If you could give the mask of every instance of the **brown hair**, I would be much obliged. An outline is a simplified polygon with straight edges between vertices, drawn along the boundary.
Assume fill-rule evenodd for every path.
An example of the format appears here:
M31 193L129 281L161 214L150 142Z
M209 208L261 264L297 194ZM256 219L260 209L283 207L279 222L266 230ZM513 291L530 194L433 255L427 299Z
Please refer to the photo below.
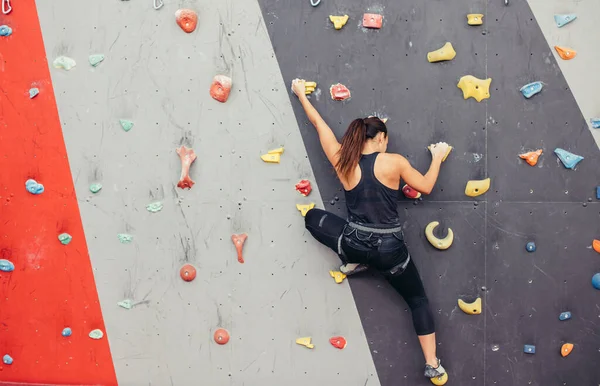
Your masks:
M335 166L339 174L347 178L357 165L361 157L364 145L368 139L373 139L379 132L383 132L387 138L387 129L384 122L375 116L363 119L359 118L352 121L342 139L341 147L339 151L339 161Z

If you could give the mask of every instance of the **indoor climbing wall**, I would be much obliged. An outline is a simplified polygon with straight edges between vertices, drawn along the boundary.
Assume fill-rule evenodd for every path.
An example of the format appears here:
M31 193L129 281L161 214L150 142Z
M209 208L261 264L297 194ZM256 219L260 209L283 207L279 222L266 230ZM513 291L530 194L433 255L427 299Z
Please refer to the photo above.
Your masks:
M12 35L0 38L2 56L1 131L2 258L14 264L13 272L0 272L0 356L10 355L13 363L0 365L0 382L123 385L292 385L319 384L380 385L348 283L336 285L328 270L337 268L339 260L313 241L295 204L323 205L288 97L289 84L283 81L258 4L253 1L195 1L167 2L156 11L151 1L51 1L15 0L12 11L0 24L12 25ZM228 75L234 82L227 102L219 103L208 94L214 75ZM197 157L188 174L195 183L190 189L178 188L182 166L177 150L193 149ZM197 28L188 34L175 22L177 8L190 8L198 13ZM305 198L293 188L300 179L311 180L313 192ZM231 234L247 234L240 264ZM260 156L283 146L279 163L265 163ZM193 281L183 281L179 269L188 263L197 270ZM230 341L222 346L212 336L220 328L228 330ZM328 342L334 336L343 336L349 344L341 351ZM301 337L311 337L313 350L294 343ZM46 187L40 194L38 184L24 188L29 178ZM28 90L36 87L40 93L30 100ZM192 279L193 270L189 267L182 277ZM69 326L72 335L60 335Z
M595 193L600 181L600 153L565 79L526 1L512 0L507 7L502 0L418 1L323 1L315 8L307 1L259 0L284 79L299 77L319 84L311 99L340 139L351 119L373 115L389 118L390 150L404 155L424 174L431 160L426 145L443 140L454 146L432 194L419 201L398 198L409 248L422 276L436 317L439 355L453 385L586 385L600 382L600 371L592 360L600 349L600 340L595 332L599 316L598 293L591 285L592 275L598 271L598 253L592 249L592 240L600 238L600 205ZM351 277L350 283L382 385L428 385L422 374L423 361L405 302L374 273ZM291 99L326 209L344 215L343 194L324 155L315 132L292 95ZM465 75L492 79L489 100L464 99L457 82ZM440 221L439 237L452 228L455 241L447 251L435 250L425 238L424 228L432 221ZM427 53L443 46L451 41L457 56L450 61L428 64ZM491 188L483 195L473 198L465 196L466 181L491 178ZM566 169L553 152L557 147L585 157L574 170ZM484 311L479 315L467 315L458 308L457 299L471 301L480 296ZM331 100L329 86L340 82L349 88L353 97L343 102ZM384 15L382 29L365 29L362 24L365 12ZM543 82L542 92L527 100L519 91L523 85L538 81ZM534 168L519 158L518 154L539 149L544 151ZM349 16L347 24L337 31L328 15ZM466 14L483 14L483 25L468 26ZM567 342L575 345L571 354L563 359L560 348ZM576 23L593 15L579 14L579 19L562 28L582 28ZM571 320L559 321L561 312L572 312ZM536 252L527 252L526 243L535 242ZM535 345L536 353L525 353L525 345ZM563 3L559 12L570 13L569 4Z

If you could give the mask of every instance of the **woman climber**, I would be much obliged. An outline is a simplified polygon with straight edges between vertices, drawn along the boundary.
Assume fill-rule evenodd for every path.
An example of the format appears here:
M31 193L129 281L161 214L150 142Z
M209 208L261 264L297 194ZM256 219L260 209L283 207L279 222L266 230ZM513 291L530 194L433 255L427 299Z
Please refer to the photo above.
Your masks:
M348 221L324 210L312 209L305 215L305 226L314 238L337 253L343 264L339 269L348 276L366 270L369 266L377 269L405 300L411 309L413 322L425 359L425 377L432 378L441 376L446 372L436 354L436 345L433 315L418 271L405 245L401 222L397 210L400 183L401 179L418 191L427 194L431 192L437 179L441 164L448 149L448 144L441 142L431 146L432 162L425 176L412 167L406 158L398 154L386 153L388 138L386 125L378 117L360 118L351 122L340 144L332 131L305 95L305 85L303 80L295 79L292 83L292 90L298 97L307 116L316 129L322 147L344 188L348 217Z

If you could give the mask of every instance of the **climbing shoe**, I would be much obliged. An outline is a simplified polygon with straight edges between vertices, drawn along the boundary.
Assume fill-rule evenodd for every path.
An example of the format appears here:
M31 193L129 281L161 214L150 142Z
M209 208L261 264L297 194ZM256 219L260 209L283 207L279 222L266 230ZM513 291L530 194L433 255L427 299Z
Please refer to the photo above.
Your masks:
M367 270L368 266L363 264L349 263L346 264L341 266L340 267L340 271L346 275L347 276L353 275Z
M438 363L438 366L436 367L435 368L428 364L426 364L424 373L425 377L429 378L433 378L438 377L446 373L446 370L441 366L441 362L440 359L437 359Z

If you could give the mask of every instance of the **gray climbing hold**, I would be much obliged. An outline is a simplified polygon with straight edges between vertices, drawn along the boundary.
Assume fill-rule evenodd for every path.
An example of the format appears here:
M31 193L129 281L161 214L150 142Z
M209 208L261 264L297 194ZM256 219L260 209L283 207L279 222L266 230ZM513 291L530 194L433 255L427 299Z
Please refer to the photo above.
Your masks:
M102 184L98 183L92 183L89 188L92 193L98 193L102 188Z
M155 213L161 210L162 210L163 206L162 202L158 201L159 202L154 202L147 205L146 208L149 212Z
M127 132L131 130L134 124L133 122L128 120L122 119L119 120L119 121L124 131Z
M91 331L90 330L89 337L96 340L101 339L104 335L104 333L99 329L95 329Z
M560 28L569 23L573 21L577 18L577 14L558 14L553 16L557 25Z
M40 194L44 192L44 186L36 181L32 179L30 179L26 181L26 190L30 193L35 195Z
M71 328L67 327L62 330L61 335L64 337L70 337L72 335L72 331Z
M555 148L554 152L558 157L565 167L569 169L574 169L577 164L584 159L584 157L577 155L560 148Z
M128 234L118 234L118 237L120 242L126 244L124 243L129 243L133 240L133 236Z
M5 259L0 259L0 271L6 272L10 272L14 271L15 267L13 263Z
M559 320L563 321L571 319L572 315L571 312L562 312L559 316Z
M74 59L64 56L58 56L53 62L53 66L56 68L60 69L64 69L68 71L72 69L72 68L76 66L76 63Z
M9 355L7 354L3 356L3 363L7 365L11 365L13 362L13 358Z
M29 89L29 98L32 99L38 95L39 93L39 89L34 87Z
M12 28L6 25L1 25L0 28L0 36L10 36L12 33Z
M57 236L62 245L68 245L71 241L72 240L72 236L70 234L66 233L62 233Z
M117 305L121 307L129 310L129 309L133 308L133 301L130 299L125 299L123 300L118 302Z
M590 118L590 121L592 128L596 129L600 129L600 118Z
M526 345L528 344L524 345L524 353L531 354L535 354L536 349L535 345Z
M93 54L89 56L89 63L94 67L98 66L105 58L106 57L102 54Z
M592 280L592 284L595 289L600 290L600 273L597 273L593 275Z
M528 99L530 98L541 91L543 87L543 85L541 82L537 81L538 82L533 82L525 85L521 87L520 91L523 95L524 97Z
M535 252L536 250L536 244L533 242L528 242L526 245L526 250L529 252Z

